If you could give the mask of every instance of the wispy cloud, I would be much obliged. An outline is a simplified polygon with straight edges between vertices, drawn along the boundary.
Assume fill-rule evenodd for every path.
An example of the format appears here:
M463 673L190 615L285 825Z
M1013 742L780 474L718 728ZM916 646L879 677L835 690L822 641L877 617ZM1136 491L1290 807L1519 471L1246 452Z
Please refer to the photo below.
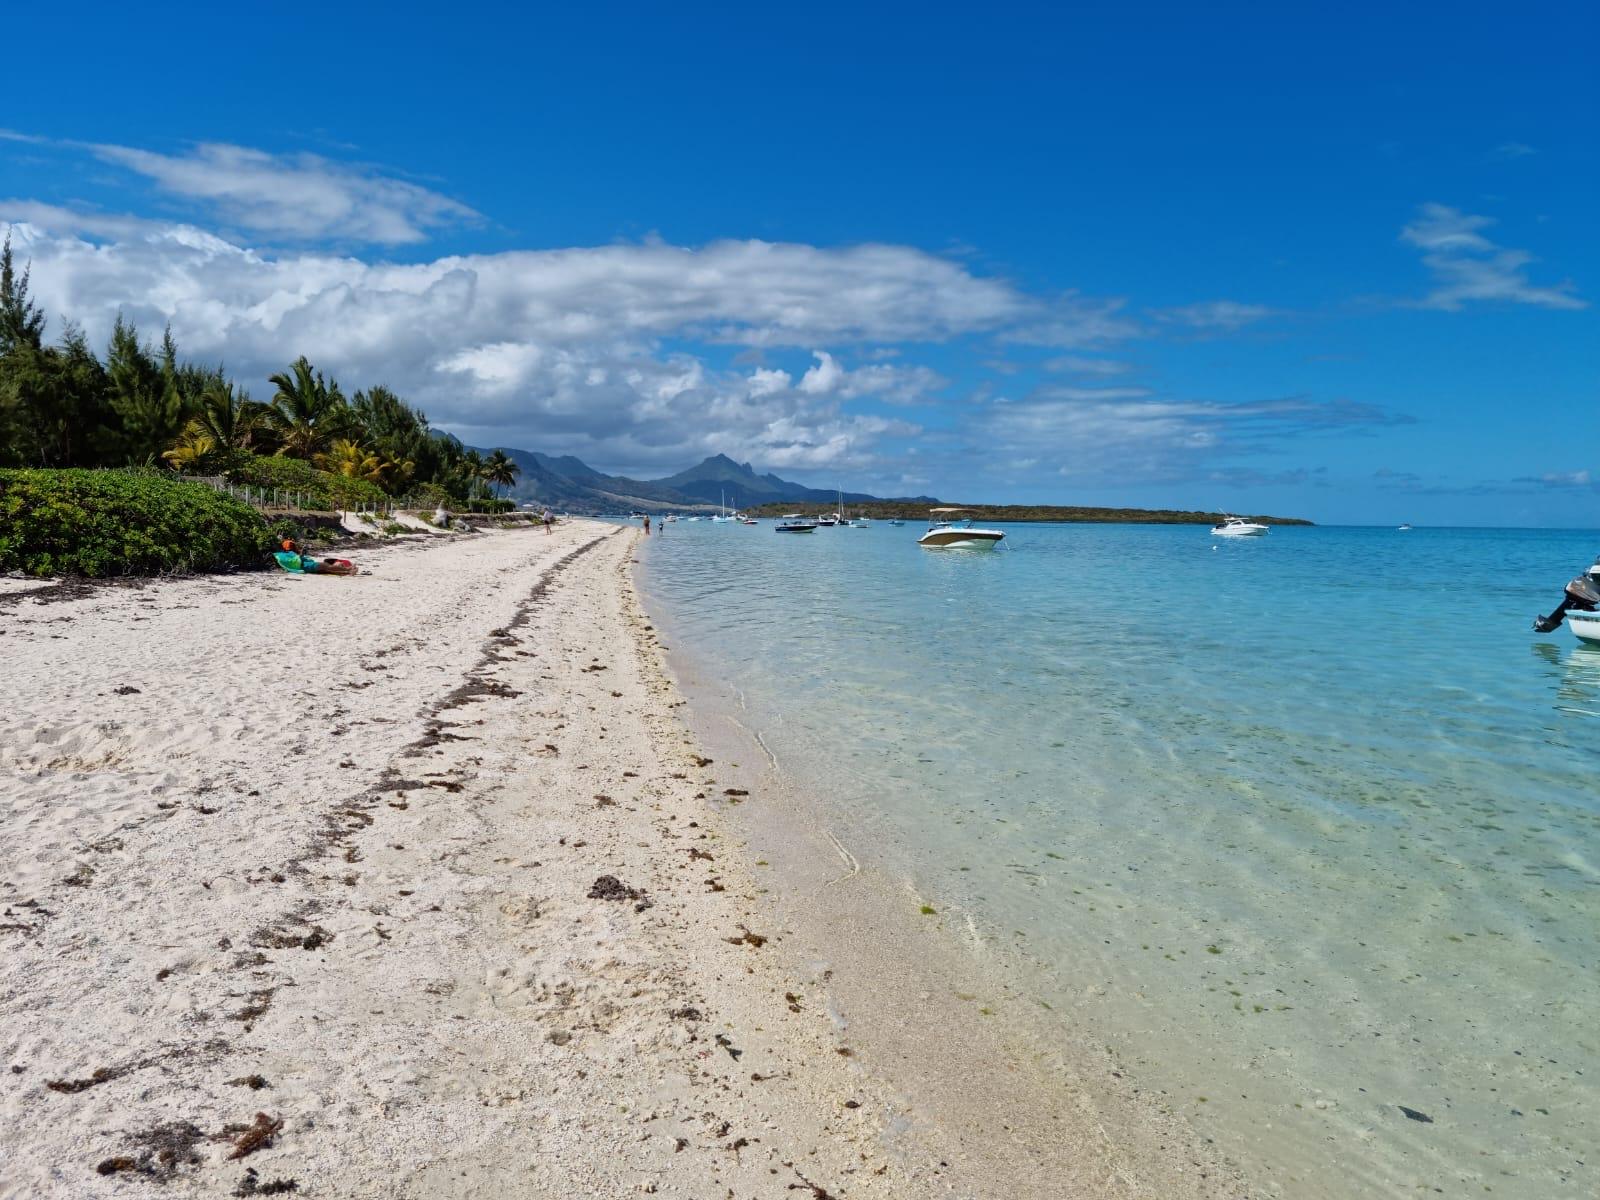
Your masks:
M1512 482L1532 484L1543 488L1589 490L1600 491L1600 480L1588 468L1562 472L1548 472L1533 476L1519 477Z
M1423 251L1423 263L1433 275L1435 286L1427 296L1416 302L1419 306L1457 312L1471 301L1527 304L1555 309L1584 309L1588 304L1575 294L1575 285L1566 281L1549 287L1532 283L1526 268L1537 260L1526 251L1502 248L1482 233L1495 223L1492 218L1469 214L1440 203L1423 204L1418 217L1402 229L1401 239Z
M1273 315L1273 310L1263 305L1243 303L1225 299L1219 299L1154 311L1155 318L1165 323L1182 326L1202 332L1221 333L1232 332Z
M1095 376L1109 376L1122 374L1132 369L1128 363L1114 359L1094 358L1078 355L1064 355L1049 359L1043 364L1046 370L1063 374L1075 374Z
M1066 349L1091 349L1136 336L1140 331L1138 323L1124 313L1127 301L1122 298L1091 299L1069 291L1045 305L1033 318L1004 331L999 335L1001 341Z
M310 153L279 155L223 143L201 143L185 154L168 155L120 145L96 144L84 147L97 158L140 174L169 195L199 202L232 227L273 238L308 241L330 239L386 244L419 243L437 229L478 221L480 215L467 205L422 186L389 176L374 168L335 161Z
M1512 141L1498 145L1493 152L1496 157L1507 159L1516 159L1531 156L1538 153L1537 148L1524 143Z
M987 407L980 418L984 442L1000 453L1036 453L1047 448L1056 455L1058 474L1074 478L1136 482L1207 479L1266 482L1270 479L1233 459L1280 449L1297 438L1338 432L1359 433L1412 420L1372 405L1344 400L1321 401L1301 396L1232 403L1164 398L1132 389L1045 389L1017 402L998 401Z

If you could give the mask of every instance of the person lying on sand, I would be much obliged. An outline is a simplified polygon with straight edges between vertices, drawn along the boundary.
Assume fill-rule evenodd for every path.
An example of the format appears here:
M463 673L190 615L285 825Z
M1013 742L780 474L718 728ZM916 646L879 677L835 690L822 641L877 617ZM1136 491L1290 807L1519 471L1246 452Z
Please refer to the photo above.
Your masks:
M336 575L355 575L359 570L348 560L329 558L318 560L306 555L293 539L283 539L281 551L275 552L274 556L282 570L294 573L316 573Z

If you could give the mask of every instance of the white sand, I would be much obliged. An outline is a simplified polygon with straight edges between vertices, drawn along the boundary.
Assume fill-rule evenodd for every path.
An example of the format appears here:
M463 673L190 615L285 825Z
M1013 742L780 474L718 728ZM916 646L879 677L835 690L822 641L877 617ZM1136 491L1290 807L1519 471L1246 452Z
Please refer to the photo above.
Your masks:
M865 1041L839 1017L832 979L775 920L782 909L752 881L758 867L730 833L717 765L702 764L627 576L635 532L577 521L557 528L418 540L356 555L371 573L350 579L256 575L85 589L0 591L0 1197L148 1195L228 1195L242 1184L294 1179L300 1195L334 1197L678 1196L854 1199L879 1196L1236 1195L1238 1185L1161 1128L1114 1146L1077 1096L1054 1111L1018 1094L1038 1120L1027 1127L954 1105L908 1106L903 1060L930 1036L899 1045L883 1012ZM237 1160L227 1126L249 1126L262 1113L273 1143ZM640 900L589 897L606 874L643 894ZM842 994L871 994L858 968Z

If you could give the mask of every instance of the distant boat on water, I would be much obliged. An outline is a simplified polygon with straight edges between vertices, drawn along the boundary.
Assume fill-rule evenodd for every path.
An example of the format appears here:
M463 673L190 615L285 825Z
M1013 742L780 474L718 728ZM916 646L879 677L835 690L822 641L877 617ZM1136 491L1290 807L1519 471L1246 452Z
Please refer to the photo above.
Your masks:
M1212 527L1211 531L1214 536L1233 537L1263 536L1267 534L1269 527L1262 523L1250 521L1237 517L1225 515L1224 522Z
M1398 531L1411 531L1414 527L1409 523L1403 523L1398 527Z
M929 528L919 539L919 546L937 549L993 549L1006 537L1003 531L973 527L970 517L958 520L957 516L967 510L951 507L941 507L930 510Z
M807 518L799 514L788 514L779 518L775 527L775 531L781 533L811 533L815 531L819 523L815 519Z

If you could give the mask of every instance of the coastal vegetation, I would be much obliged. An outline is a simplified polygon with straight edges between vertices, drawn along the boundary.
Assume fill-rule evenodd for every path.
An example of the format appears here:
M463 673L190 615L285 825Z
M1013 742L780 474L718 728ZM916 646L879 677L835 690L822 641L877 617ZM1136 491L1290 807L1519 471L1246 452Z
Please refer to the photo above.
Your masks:
M490 499L515 483L519 465L501 449L486 455L431 427L425 414L380 383L346 396L339 383L302 357L267 378L271 398L259 402L221 366L186 361L168 329L157 345L143 338L134 324L118 316L102 360L77 324L64 321L59 337L49 341L47 316L31 298L28 269L17 267L8 236L0 249L0 467L44 469L142 467L307 493L329 507L371 506L399 499L459 506Z
M169 472L149 470L0 469L0 572L38 576L69 575L100 576L222 570L257 565L273 540L273 531L251 506L200 483L181 480Z

